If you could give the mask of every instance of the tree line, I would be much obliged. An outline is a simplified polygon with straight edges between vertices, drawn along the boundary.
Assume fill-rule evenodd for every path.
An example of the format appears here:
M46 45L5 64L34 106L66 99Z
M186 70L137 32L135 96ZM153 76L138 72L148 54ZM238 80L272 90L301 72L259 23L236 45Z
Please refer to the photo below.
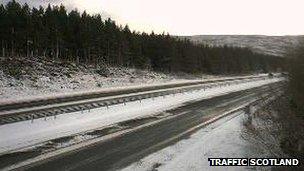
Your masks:
M124 26L119 25L110 19L103 19L100 14L90 15L85 11L81 13L77 10L67 11L64 5L56 6L48 5L44 10L43 6L30 8L27 4L20 4L14 0L0 6L0 31L1 55L17 57L22 56L33 57L43 57L47 59L66 61L70 61L78 63L101 65L121 66L152 69L157 71L198 73L203 72L217 74L221 74L246 73L254 71L272 71L282 66L282 58L268 55L254 53L249 48L231 47L223 46L217 47L199 44L194 44L188 40L165 34L143 33L129 30L128 25Z

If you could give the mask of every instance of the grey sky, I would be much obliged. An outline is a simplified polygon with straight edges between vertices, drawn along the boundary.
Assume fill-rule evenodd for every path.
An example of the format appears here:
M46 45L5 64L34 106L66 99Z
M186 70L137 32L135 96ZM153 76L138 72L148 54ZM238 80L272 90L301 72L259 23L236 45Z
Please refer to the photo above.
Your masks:
M218 34L252 34L275 35L300 35L304 34L304 25L302 21L304 0L18 0L16 1L23 2L36 6L41 5L45 6L49 3L56 5L62 3L69 9L77 8L80 10L86 10L90 13L99 13L108 14L120 24L128 24L132 29L149 32L153 30L158 33L163 31L178 35ZM9 0L2 0L3 3Z

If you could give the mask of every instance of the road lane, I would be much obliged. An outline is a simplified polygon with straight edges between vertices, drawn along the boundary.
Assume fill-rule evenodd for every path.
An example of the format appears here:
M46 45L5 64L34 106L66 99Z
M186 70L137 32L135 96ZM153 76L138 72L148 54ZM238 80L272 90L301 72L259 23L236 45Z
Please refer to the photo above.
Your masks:
M156 124L119 137L114 138L105 142L97 144L96 145L81 149L78 151L54 158L54 160L42 162L28 169L31 170L116 170L138 160L143 157L180 140L181 139L174 139L173 141L166 143L161 143L207 120L211 117L223 113L228 110L245 103L259 96L264 92L267 92L267 86L256 88L209 99L189 104L167 112L174 114L184 113L169 120L165 120ZM188 138L186 136L180 138Z

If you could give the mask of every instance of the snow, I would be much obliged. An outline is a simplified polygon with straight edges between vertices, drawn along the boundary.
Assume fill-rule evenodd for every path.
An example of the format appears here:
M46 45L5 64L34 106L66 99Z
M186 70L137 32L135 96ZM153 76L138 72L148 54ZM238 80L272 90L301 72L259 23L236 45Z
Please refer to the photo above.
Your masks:
M164 83L173 83L200 80L206 80L216 78L230 78L226 76L200 75L193 76L193 75L183 73L167 74L145 70L130 68L105 66L101 68L97 68L92 66L81 66L81 64L68 63L63 63L52 61L47 61L43 59L13 58L6 58L0 57L0 65L9 65L10 67L0 67L0 102L16 101L20 100L44 97L91 91L97 91L106 88L111 88L157 84ZM16 68L20 68L22 66L20 76L11 76L8 68L13 70Z
M69 93L77 91L96 90L101 88L114 87L134 85L141 85L146 84L168 82L177 80L175 78L168 76L164 74L155 73L151 72L145 76L140 76L135 74L131 75L122 75L107 77L101 76L95 73L88 73L80 71L76 73L69 77L63 75L58 77L46 76L42 75L38 76L34 79L30 78L26 78L18 79L5 75L0 69L0 99L4 100L17 99L22 99L25 97L42 96L55 94L62 93ZM131 73L134 71L126 70Z
M283 79L281 78L275 78L271 79L257 81L244 83L236 85L232 85L224 87L215 87L210 89L184 93L185 94L177 94L174 96L159 97L152 99L144 99L141 103L138 101L126 103L126 105L121 104L112 106L108 109L104 107L82 112L75 112L67 114L58 115L56 118L52 117L36 119L31 124L31 121L24 121L0 126L0 137L6 137L0 139L0 154L10 153L9 152L41 143L45 141L61 137L67 136L86 131L108 126L117 123L135 118L148 116L157 114L157 113L183 105L185 102L196 101L238 91L260 86L280 81Z
M0 64L6 67L0 67L0 101L14 99L14 100L23 99L26 97L41 96L82 91L93 90L97 90L102 88L126 86L137 85L147 85L155 83L162 83L187 80L192 79L199 79L214 78L217 76L203 75L195 77L188 74L179 75L167 74L145 70L120 67L110 67L98 68L91 66L83 66L72 63L67 64L53 61L47 61L43 59L13 58L4 58L0 57ZM20 76L12 75L9 71L19 67L22 66Z
M269 153L264 148L246 140L242 137L246 134L246 129L243 123L245 117L243 112L238 112L219 120L201 129L192 135L191 135L189 139L183 140L171 146L167 147L144 158L134 163L127 167L122 169L124 171L146 171L155 169L157 167L157 171L164 171L168 170L173 171L179 171L190 170L194 171L209 170L256 170L257 168L248 166L242 167L241 166L235 167L226 167L222 166L212 167L209 166L208 158L217 158L221 157L226 158L232 158L269 157ZM258 170L270 170L270 168L258 168Z

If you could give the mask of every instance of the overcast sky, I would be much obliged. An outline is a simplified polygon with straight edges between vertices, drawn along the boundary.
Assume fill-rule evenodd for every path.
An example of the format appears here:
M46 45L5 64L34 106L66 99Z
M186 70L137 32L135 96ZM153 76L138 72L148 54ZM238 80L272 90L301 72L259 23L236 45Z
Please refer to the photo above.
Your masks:
M86 10L91 13L107 13L120 24L128 24L130 28L135 30L149 32L153 30L158 33L163 31L168 32L173 35L190 35L213 34L252 34L275 35L304 35L304 24L303 20L304 14L304 0L16 0L20 2L26 2L31 5L59 4L62 3L70 9L77 8L80 10ZM0 0L4 2L8 0Z

